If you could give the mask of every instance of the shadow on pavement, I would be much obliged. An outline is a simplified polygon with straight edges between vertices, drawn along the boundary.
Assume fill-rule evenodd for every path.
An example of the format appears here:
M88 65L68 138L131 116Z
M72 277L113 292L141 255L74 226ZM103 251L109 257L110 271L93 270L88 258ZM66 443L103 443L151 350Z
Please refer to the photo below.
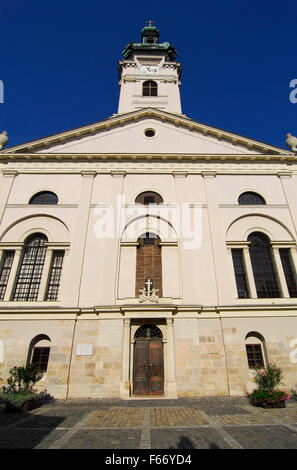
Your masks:
M17 412L11 413L0 411L0 449L34 449L40 442L45 440L51 432L65 420L65 417L55 416L50 416L34 415L29 412L19 413ZM65 431L54 431L60 433Z

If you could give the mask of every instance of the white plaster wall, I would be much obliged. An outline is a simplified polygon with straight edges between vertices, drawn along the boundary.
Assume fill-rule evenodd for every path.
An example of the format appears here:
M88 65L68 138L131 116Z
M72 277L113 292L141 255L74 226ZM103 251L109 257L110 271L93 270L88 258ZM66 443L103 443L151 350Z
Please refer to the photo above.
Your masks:
M60 169L58 164L58 170L52 175L41 166L34 165L34 172L26 174L21 173L16 176L7 202L9 204L28 204L31 197L40 191L51 191L57 194L60 206L62 204L78 204L79 202L80 175L70 174L64 173L66 172ZM38 173L34 173L37 169Z
M263 197L267 204L286 204L287 202L281 185L280 178L276 175L254 174L249 175L243 174L240 175L236 174L231 174L227 175L217 175L216 180L216 185L219 204L238 204L238 198L243 192L250 191L258 193Z

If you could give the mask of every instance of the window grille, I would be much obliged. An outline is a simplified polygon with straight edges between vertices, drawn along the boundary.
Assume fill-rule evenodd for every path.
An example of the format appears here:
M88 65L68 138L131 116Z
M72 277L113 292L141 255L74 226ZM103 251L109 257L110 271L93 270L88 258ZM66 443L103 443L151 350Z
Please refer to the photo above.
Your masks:
M138 328L135 334L135 338L162 338L162 333L161 331L157 326L153 325L142 325L142 326Z
M279 251L282 264L286 281L290 297L297 297L296 273L295 270L290 250L289 248L280 248Z
M153 233L145 233L147 234L143 234L140 238L140 240L142 240L144 245L154 245L157 241L158 243L158 237Z
M246 273L243 256L243 250L241 249L232 249L232 254L233 264L235 275L237 290L238 294L238 298L246 298L250 297L249 292Z
M2 261L1 271L0 276L0 300L2 301L4 298L9 278L13 261L15 251L5 250L3 254Z
M250 246L249 250L255 283L258 298L272 298L281 297L277 276L274 264L270 242L267 236L261 233L256 232L248 236L248 241L250 241Z
M150 191L151 192L147 191L149 192L144 192L138 195L135 201L135 203L138 203L146 205L151 204L158 204L163 203L163 200L161 196L157 193Z
M33 204L50 205L54 205L58 204L58 198L56 194L52 192L47 191L46 193L45 191L36 194L31 198L29 204Z
M144 196L144 203L145 205L155 203L155 199L154 196Z
M252 192L245 192L240 195L238 201L239 205L264 205L266 204L264 199L263 198L263 197L256 193Z
M264 363L261 344L247 344L246 346L246 350L247 354L248 364L250 368L260 367L264 367Z
M64 251L54 251L53 254L50 272L49 276L49 280L47 289L46 300L51 301L56 301L58 298L59 289L60 285L61 275L63 265L64 255Z
M37 301L46 252L46 248L45 244L47 240L46 236L42 234L35 234L26 241L23 251L22 257L18 273L18 276L13 297L13 300L18 301Z
M49 356L50 352L50 347L34 347L33 352L31 364L37 365L40 371L46 372L48 365Z
M151 80L147 81L146 80L143 84L143 96L157 96L157 83Z

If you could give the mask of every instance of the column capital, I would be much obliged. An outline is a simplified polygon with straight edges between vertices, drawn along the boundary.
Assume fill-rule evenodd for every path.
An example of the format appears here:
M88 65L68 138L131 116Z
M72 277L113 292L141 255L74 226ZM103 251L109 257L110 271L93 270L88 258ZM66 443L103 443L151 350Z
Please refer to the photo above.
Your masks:
M4 175L2 176L16 176L18 175L18 171L14 170L3 170L2 174Z
M130 318L126 318L126 317L122 320L124 320L124 326L127 327L125 328L130 327L131 319Z
M169 319L167 316L166 321L166 323L168 327L172 327L173 325L173 318L169 317Z
M173 171L172 174L174 177L179 178L184 178L188 176L188 172L186 171Z
M278 177L281 178L290 178L292 176L292 172L290 171L279 171L277 174Z
M81 176L88 177L94 177L98 174L97 173L96 171L88 170L81 170Z
M217 173L216 171L202 171L201 174L203 178L212 178L216 177Z
M126 175L126 171L124 170L111 170L110 173L111 176L114 177L125 177Z

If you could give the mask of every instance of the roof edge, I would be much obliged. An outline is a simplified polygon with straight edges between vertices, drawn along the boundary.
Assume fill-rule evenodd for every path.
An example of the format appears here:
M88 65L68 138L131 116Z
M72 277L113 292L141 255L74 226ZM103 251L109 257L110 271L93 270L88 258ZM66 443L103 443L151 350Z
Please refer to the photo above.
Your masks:
M206 135L211 135L221 140L224 139L230 141L234 144L242 145L248 148L260 149L263 153L276 153L284 155L292 155L290 151L253 139L218 128L198 122L182 114L177 114L149 107L127 113L117 114L97 122L48 136L11 147L3 149L0 154L5 154L16 153L24 151L30 152L35 149L42 148L46 148L57 143L63 143L76 137L81 137L89 134L93 134L99 130L108 129L118 124L122 125L131 121L135 121L143 117L149 117L162 118L160 120L172 122L177 125L181 125L190 129L199 131Z

